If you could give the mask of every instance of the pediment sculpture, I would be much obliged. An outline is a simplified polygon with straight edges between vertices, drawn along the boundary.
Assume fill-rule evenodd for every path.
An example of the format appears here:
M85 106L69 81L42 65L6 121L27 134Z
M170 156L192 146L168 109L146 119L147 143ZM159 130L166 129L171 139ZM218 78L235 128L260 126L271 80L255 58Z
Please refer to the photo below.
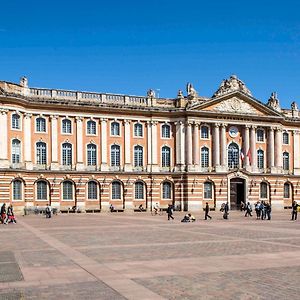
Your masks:
M248 103L240 99L236 98L232 98L221 102L214 107L213 110L223 112L243 113L248 114L253 114L257 115L258 114L256 110Z

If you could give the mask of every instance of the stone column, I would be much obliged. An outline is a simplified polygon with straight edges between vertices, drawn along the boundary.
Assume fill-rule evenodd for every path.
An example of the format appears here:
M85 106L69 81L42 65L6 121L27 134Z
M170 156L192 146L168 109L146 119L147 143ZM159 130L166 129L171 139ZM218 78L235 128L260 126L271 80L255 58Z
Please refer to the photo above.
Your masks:
M152 171L152 138L151 125L152 127L151 121L147 121L147 171L150 172Z
M220 124L216 123L215 125L214 123L213 141L213 164L216 170L218 170L220 166L220 134L219 130Z
M300 175L300 132L299 130L295 130L293 131L294 143L294 156L293 154L294 160L294 175Z
M31 120L32 114L30 114L26 113L25 115L24 113L24 160L26 169L31 170L33 169L32 156L31 157L32 149L32 145L31 134L32 130L31 125Z
M275 167L277 168L277 172L280 172L282 169L283 162L282 161L282 129L279 127L276 128L275 137Z
M250 143L251 161L252 171L255 172L257 171L257 159L256 142L256 126L251 126L250 137Z
M268 167L272 173L274 170L275 163L274 156L274 128L272 127L269 128L268 141L268 149L267 153L268 155Z
M2 109L0 111L0 126L1 130L0 139L0 168L7 168L9 167L8 150L8 127L7 129L8 123L8 118L7 116L8 110Z
M103 118L101 118L101 171L108 171L107 156L107 119Z
M76 117L76 151L77 157L76 166L76 170L82 170L84 169L83 158L83 119L80 117Z
M227 124L223 124L225 123L221 124L221 166L224 171L227 169L227 149L226 134L226 130Z
M193 155L193 148L192 131L192 124L191 122L187 122L186 125L186 133L185 140L186 158L186 164L189 171L192 167Z
M50 116L51 124L51 169L53 170L57 170L59 169L58 154L58 148L59 150L58 143L58 116L54 115L52 115Z
M193 164L194 164L196 169L199 170L200 162L200 155L199 138L199 128L200 124L198 123L194 123L193 134Z
M124 120L124 132L125 132L124 136L125 154L125 163L124 170L127 171L132 171L131 156L132 151L131 150L131 137L130 120L125 119L127 120Z
M244 168L248 171L250 171L250 165L249 156L247 155L250 148L249 131L250 126L249 125L245 125L244 130L244 143L243 147L244 161Z
M176 124L176 170L179 171L184 171L185 169L185 133L184 124L182 121L178 121L174 124Z
M157 140L158 139L157 132L157 126L158 122L153 120L151 128L152 138L152 151L151 149L152 155L152 171L157 172L159 171L158 160L158 154L157 147L158 149Z

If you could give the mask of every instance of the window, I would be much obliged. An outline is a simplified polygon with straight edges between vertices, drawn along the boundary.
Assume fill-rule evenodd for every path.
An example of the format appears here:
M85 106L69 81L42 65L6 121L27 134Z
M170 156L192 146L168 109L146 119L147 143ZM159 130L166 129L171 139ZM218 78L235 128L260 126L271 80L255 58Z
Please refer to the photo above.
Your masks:
M205 182L204 185L204 199L212 199L212 183L210 182Z
M96 123L95 121L89 120L87 123L87 134L90 135L96 135Z
M206 126L201 126L201 138L204 139L208 139L209 137L209 128Z
M111 135L114 136L119 136L120 134L120 126L118 122L112 122L111 125Z
M163 199L171 199L171 183L169 182L164 182L163 185Z
M267 199L268 191L267 193L268 189L268 184L265 182L261 182L260 185L260 198L265 199Z
M283 132L283 144L289 144L289 134L287 132Z
M237 144L233 143L231 143L228 148L228 167L231 168L238 168L239 166L239 149Z
M162 127L162 138L170 138L170 126L166 124L163 124Z
M283 155L283 170L289 170L289 154L288 152L284 152Z
M21 180L14 180L13 183L13 200L22 200L22 184Z
M20 116L17 114L13 114L12 117L12 129L20 129Z
M97 200L98 196L97 198L97 183L94 181L89 181L88 184L88 199L93 200Z
M72 124L70 120L66 119L65 119L63 120L62 121L62 133L69 134L71 134L72 130Z
M204 168L208 168L209 164L209 149L207 147L203 147L202 149L201 147L201 167Z
M134 167L142 167L143 165L143 147L141 146L135 146L134 149Z
M143 182L136 182L135 185L135 199L144 199L144 186Z
M46 147L46 143L42 142L38 142L37 144L36 142L36 163L39 164L43 165L47 164L47 160Z
M290 198L290 184L289 183L285 183L284 186L284 198Z
M62 146L62 164L65 165L69 166L72 165L72 145L69 143L64 143Z
M88 144L87 147L87 165L90 166L95 166L97 163L97 150L96 145L92 144Z
M44 181L38 181L37 184L37 200L47 200L47 183Z
M63 184L63 200L73 200L73 183L70 181L64 181Z
M36 132L46 132L46 120L43 118L40 117L36 119Z
M170 148L166 146L162 147L162 167L170 167Z
M12 142L12 162L13 164L18 163L20 163L21 151L21 142L17 139L13 139Z
M263 169L264 167L264 151L260 149L260 150L257 151L257 163L258 169Z
M112 183L112 199L121 199L121 186L120 182L116 181L115 181L113 182Z
M112 145L111 148L111 166L120 166L120 146L116 145Z
M263 142L264 140L264 130L260 129L258 129L256 133L257 135L257 142Z
M143 128L142 124L138 123L134 124L134 136L137 137L143 137Z

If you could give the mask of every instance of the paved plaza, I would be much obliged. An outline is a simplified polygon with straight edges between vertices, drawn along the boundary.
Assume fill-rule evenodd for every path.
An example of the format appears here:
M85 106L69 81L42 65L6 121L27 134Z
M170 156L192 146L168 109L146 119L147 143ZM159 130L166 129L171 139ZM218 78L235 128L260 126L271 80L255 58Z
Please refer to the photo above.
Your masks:
M60 215L47 219L40 215L19 216L17 225L0 226L1 247L0 252L0 299L194 299L300 299L300 221L290 221L290 211L274 213L271 221L256 220L255 217L245 218L241 212L230 212L230 220L222 220L220 212L211 212L213 220L203 221L203 214L195 214L198 220L194 223L180 223L183 213L175 212L175 220L168 222L165 214L161 216L153 216L149 213L113 213Z

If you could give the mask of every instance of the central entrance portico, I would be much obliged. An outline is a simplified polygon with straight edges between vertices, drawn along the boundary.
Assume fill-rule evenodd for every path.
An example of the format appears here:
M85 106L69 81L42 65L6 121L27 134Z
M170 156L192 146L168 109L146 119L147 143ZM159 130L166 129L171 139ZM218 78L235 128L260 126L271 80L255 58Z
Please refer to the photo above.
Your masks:
M230 209L232 210L236 210L240 209L242 203L245 203L246 199L245 194L245 179L239 177L235 177L235 178L230 179Z

